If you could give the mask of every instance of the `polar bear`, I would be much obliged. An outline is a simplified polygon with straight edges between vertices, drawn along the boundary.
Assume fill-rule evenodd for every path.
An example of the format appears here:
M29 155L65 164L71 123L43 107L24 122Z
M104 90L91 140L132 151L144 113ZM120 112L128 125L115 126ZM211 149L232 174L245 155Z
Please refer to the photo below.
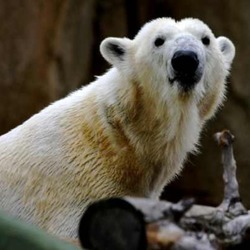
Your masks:
M76 237L78 223L84 209L91 201L112 196L132 196L158 198L164 186L179 173L187 154L194 151L198 142L200 133L205 121L213 115L224 99L225 81L235 54L235 48L231 41L224 37L215 38L208 26L198 19L189 18L178 21L168 18L159 18L144 25L133 40L126 38L107 38L101 43L100 50L103 57L112 65L111 69L87 86L52 104L10 132L0 137L0 207L8 212L38 225L51 233L64 237Z

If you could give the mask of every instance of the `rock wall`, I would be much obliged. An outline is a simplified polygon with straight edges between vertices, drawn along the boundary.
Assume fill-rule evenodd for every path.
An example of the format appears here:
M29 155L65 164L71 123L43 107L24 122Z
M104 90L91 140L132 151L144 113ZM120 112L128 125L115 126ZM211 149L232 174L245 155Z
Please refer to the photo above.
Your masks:
M178 19L189 16L199 18L207 22L216 35L226 35L236 44L237 53L228 87L228 98L223 109L219 112L214 120L210 122L203 133L199 155L190 157L182 175L167 188L164 197L174 200L184 196L195 196L200 203L218 204L222 196L223 188L221 175L220 154L212 138L213 133L224 128L230 128L236 137L235 152L238 165L238 174L242 196L250 208L250 195L248 191L248 176L250 176L250 159L247 154L250 149L250 85L248 81L250 74L249 46L250 42L250 1L244 0L237 1L229 0L191 0L187 1L161 0L54 0L47 1L43 0L0 0L0 130L0 135L16 126L55 100L59 99L78 87L85 84L94 79L94 75L100 75L107 69L108 65L101 57L99 51L99 45L102 39L108 36L127 36L132 38L144 22L159 16L170 16Z
M0 133L3 133L16 126L29 117L51 102L63 96L80 85L81 82L87 82L89 76L93 38L94 1L90 0L80 1L82 0L49 0L51 1L38 0L34 1L30 0L1 0L0 3L0 74Z

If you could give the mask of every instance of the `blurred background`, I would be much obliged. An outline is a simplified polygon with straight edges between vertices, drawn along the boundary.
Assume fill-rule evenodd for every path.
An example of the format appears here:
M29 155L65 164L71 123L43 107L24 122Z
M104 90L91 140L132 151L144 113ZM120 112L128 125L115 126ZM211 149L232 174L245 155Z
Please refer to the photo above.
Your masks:
M109 67L99 53L99 45L102 40L109 36L127 37L132 38L144 23L156 17L166 16L178 19L186 17L194 17L199 18L209 25L217 37L223 35L228 37L235 43L237 52L228 86L228 97L224 107L219 111L217 115L206 127L203 133L199 155L189 157L183 172L173 183L166 188L163 198L175 201L184 197L195 197L198 203L216 205L220 203L223 194L222 167L220 163L220 152L212 137L216 131L226 128L230 129L236 137L235 146L235 154L238 166L238 177L243 201L250 209L250 194L249 190L250 168L250 38L250 1L245 0L145 0L9 0L0 0L0 135L15 127L52 102L63 97L73 90L94 80L94 75L100 75Z

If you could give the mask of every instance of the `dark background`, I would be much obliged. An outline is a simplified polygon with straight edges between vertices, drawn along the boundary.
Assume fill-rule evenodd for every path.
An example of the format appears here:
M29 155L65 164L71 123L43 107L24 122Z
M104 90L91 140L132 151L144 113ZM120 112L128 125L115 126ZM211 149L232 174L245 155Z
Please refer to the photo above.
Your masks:
M223 194L222 169L220 162L220 153L212 137L213 133L224 128L229 128L236 135L235 152L238 168L238 177L243 201L250 208L249 178L250 174L250 81L250 1L246 0L202 0L129 0L6 0L0 0L0 135L13 128L52 102L66 95L73 90L94 80L94 75L100 75L109 67L99 53L99 45L102 40L109 36L127 37L132 38L144 23L156 17L166 16L178 19L186 17L194 17L199 18L208 24L217 36L223 35L229 37L235 44L237 52L228 86L228 98L224 107L206 127L202 135L200 155L190 157L182 174L170 185L165 189L164 198L175 200L188 196L196 197L199 203L216 205L220 203Z

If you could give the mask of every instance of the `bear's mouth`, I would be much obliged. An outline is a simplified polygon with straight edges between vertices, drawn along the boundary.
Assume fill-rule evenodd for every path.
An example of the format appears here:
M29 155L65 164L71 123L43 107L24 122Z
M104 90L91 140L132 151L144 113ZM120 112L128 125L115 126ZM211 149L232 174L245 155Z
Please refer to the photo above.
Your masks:
M201 78L201 74L190 75L188 74L176 74L173 78L169 78L169 82L172 84L177 83L179 88L181 88L182 91L187 92L191 91L196 85L200 80Z

